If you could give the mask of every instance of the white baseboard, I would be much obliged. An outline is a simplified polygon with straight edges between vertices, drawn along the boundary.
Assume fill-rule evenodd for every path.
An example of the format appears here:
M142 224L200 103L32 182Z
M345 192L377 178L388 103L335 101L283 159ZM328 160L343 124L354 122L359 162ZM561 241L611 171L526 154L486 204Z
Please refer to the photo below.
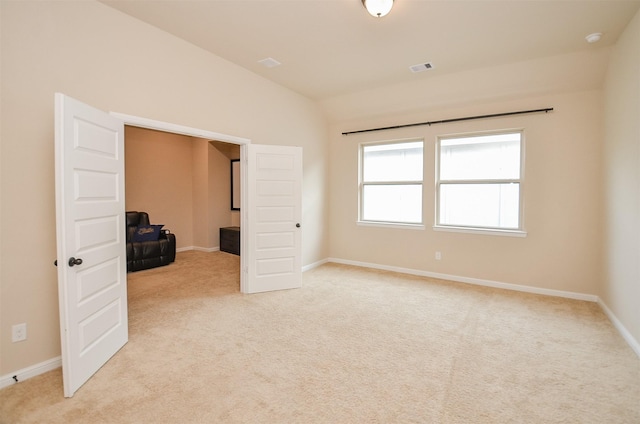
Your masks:
M189 246L185 247L177 248L176 251L177 253L181 252L192 251L199 251L209 253L217 251L220 251L219 246L215 247L205 248L206 247L192 246Z
M194 246L192 250L209 253L213 252L218 251L220 250L219 246L215 247L206 248L204 247Z
M303 266L302 271L303 272L309 271L326 263L329 262L329 259L325 259L321 260L311 264Z
M62 366L61 356L56 357L14 372L4 376L0 377L0 389L4 388L9 386L36 376L55 369Z
M631 334L604 302L598 297L598 303L614 326L625 340L640 358L640 344Z
M361 262L358 261L344 260L336 258L329 258L327 262L332 262L370 268L390 271L413 275L435 278L464 283L503 289L551 296L567 298L586 301L597 302L598 298L596 295L592 295L580 293L549 289L521 285L474 278L437 273L419 270Z

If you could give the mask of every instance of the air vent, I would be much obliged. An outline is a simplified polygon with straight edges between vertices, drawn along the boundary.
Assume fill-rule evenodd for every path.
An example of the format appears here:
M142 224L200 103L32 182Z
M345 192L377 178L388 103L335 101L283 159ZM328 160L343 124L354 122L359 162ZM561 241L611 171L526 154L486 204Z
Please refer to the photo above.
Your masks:
M409 67L412 72L415 73L426 71L434 68L433 64L430 62L414 65Z
M272 68L281 65L281 63L274 59L269 57L258 61L258 63L259 63L268 68Z

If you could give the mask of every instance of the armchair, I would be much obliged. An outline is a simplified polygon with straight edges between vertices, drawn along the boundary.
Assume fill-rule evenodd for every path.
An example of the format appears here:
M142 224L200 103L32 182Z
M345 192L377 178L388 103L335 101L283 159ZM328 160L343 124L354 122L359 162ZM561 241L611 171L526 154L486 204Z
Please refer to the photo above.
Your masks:
M130 211L126 211L126 218L127 227L126 232L126 240L127 272L137 271L162 266L167 265L175 261L176 251L176 240L175 235L168 230L157 229L159 232L157 239L152 235L154 226L150 224L148 213L144 212Z

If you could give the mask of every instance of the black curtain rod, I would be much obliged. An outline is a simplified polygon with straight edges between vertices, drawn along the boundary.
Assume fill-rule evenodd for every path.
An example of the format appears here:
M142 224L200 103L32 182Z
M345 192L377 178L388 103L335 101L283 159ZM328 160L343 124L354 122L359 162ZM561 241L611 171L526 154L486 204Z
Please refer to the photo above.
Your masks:
M543 108L545 109L540 109L519 111L502 113L456 118L442 120L400 125L353 131L343 132L342 135L348 135L360 133L379 131L402 128L418 126L439 124L470 120L490 118L514 115L537 113L544 112L546 113L555 110L552 108Z

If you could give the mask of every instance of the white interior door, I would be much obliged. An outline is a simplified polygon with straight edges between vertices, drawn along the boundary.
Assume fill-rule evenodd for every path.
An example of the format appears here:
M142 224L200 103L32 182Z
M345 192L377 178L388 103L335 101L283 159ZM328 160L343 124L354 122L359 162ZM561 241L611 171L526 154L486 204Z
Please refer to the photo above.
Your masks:
M301 239L302 195L302 147L257 145L249 144L247 155L247 183L248 213L242 231L247 233L243 235L243 240L248 244L247 249L243 251L248 256L245 270L248 275L242 292L253 293L301 287L302 281Z
M128 341L125 233L124 160L124 123L108 114L60 94L55 95L55 149L57 250L58 277L64 395L69 398L112 356Z

